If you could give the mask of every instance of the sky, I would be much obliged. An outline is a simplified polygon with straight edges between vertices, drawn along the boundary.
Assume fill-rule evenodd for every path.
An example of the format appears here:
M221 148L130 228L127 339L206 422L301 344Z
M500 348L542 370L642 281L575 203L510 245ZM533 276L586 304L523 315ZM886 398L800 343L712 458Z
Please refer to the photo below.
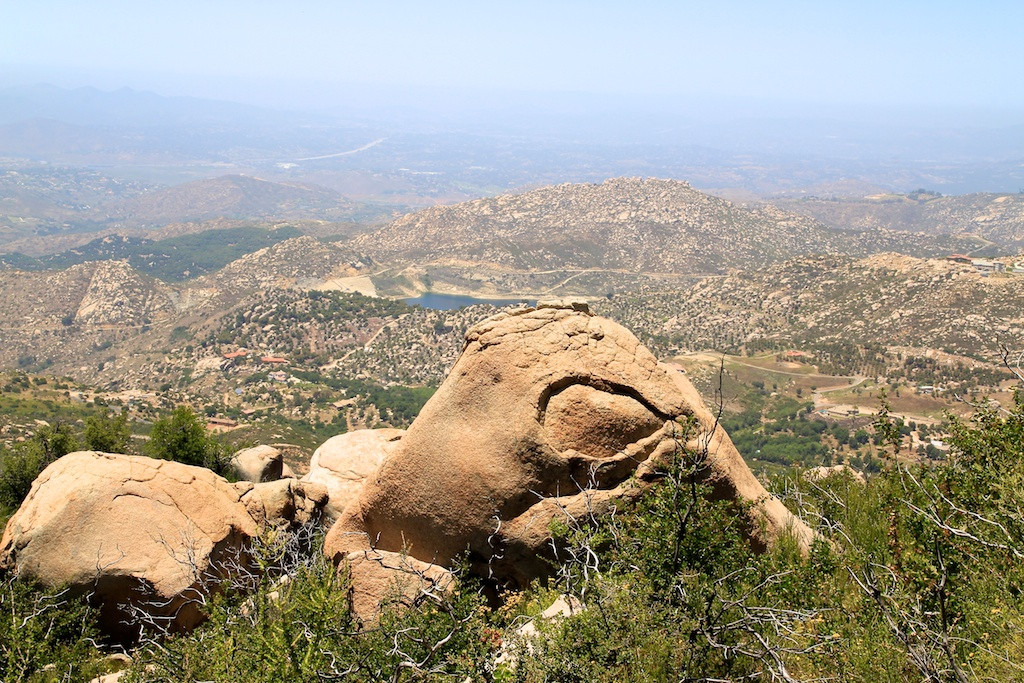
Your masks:
M46 81L65 86L132 87L160 92L273 104L328 102L333 88L345 84L399 88L479 89L544 93L569 92L643 98L726 97L834 105L894 105L1024 109L1024 1L860 0L686 2L681 0L461 2L258 0L177 0L172 3L101 0L0 0L0 82Z

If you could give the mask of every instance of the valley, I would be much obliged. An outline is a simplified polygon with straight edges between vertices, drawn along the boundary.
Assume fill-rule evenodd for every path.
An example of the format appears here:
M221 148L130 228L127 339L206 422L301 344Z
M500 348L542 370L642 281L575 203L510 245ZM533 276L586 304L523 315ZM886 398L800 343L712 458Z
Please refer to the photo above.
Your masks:
M1024 681L1024 83L1024 4L914 3L550 3L5 3L0 29L0 682L35 683L851 683Z

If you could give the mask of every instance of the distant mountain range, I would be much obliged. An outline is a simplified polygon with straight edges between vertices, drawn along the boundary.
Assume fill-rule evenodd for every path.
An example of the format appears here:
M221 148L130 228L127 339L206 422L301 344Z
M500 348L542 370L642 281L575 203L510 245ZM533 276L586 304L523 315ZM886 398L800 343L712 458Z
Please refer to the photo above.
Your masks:
M166 96L133 90L64 89L45 85L0 88L0 158L68 166L108 168L113 174L156 182L180 181L228 173L256 174L269 180L293 180L331 187L347 195L363 195L384 203L398 197L408 205L424 205L424 200L464 199L533 185L566 181L593 182L607 177L639 174L690 179L701 188L737 189L762 195L794 194L813 186L855 183L897 192L923 186L946 193L1015 191L1024 185L1024 128L1011 112L965 118L964 112L874 112L861 118L838 107L781 111L769 106L700 102L609 102L597 97L546 98L517 104L493 98L487 107L469 98L453 111L431 112L429 89L418 98L400 92L401 106L358 96L332 114L274 110L222 101Z
M327 188L296 182L273 182L250 176L232 175L194 181L166 188L149 187L143 184L119 181L95 171L32 167L0 174L0 251L24 251L36 254L50 253L86 244L98 233L143 236L165 226L188 223L198 224L191 231L202 231L204 221L304 221L350 222L356 220L381 220L390 210L354 202ZM180 234L188 229L180 227L175 232Z
M173 222L206 220L220 217L235 218L262 218L266 219L311 218L326 220L342 220L353 215L358 206L330 189L305 184L272 182L244 175L230 175L211 179L199 180L143 194L126 201L118 209L118 221L131 225L161 225Z
M112 91L105 91L90 87L67 89L45 84L37 84L0 88L0 125L32 120L54 120L77 126L126 127L159 127L235 123L241 120L269 124L279 124L293 117L280 112L236 103L187 97L169 97L150 92L124 88Z

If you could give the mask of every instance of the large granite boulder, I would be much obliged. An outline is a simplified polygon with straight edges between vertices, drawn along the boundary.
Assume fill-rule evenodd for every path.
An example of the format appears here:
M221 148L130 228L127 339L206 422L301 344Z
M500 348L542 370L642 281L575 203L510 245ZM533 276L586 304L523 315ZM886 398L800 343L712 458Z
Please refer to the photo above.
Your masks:
M388 454L394 450L405 431L401 429L385 428L354 431L332 437L316 449L311 459L309 472L301 479L325 486L328 493L327 514L336 519L359 493L365 480L375 472Z
M550 522L599 512L620 497L631 496L655 480L683 439L690 450L707 456L702 474L718 497L748 503L750 542L763 549L788 530L806 547L814 534L758 482L685 375L662 364L624 327L575 306L528 309L493 316L467 331L465 349L444 382L390 454L328 534L324 550L337 564L349 563L354 583L353 604L359 614L371 617L379 599L381 562L375 563L374 580L360 585L360 566L367 566L366 558L386 554L404 554L418 561L444 566L468 550L472 567L508 586L522 586L549 570ZM679 421L692 421L693 428L685 433Z
M204 618L201 608L202 597L219 581L248 566L247 548L254 537L269 526L292 527L316 520L326 500L326 490L314 484L288 480L265 484L231 483L207 469L143 457L85 451L68 454L45 469L35 481L26 500L6 526L0 546L0 567L51 586L68 585L100 606L101 627L118 640L131 640L137 633L140 615L177 631L193 627Z

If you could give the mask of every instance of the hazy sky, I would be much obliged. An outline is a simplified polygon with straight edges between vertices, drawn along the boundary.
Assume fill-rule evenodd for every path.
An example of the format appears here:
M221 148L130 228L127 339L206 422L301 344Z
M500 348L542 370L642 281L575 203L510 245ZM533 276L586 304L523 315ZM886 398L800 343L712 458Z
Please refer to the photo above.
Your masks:
M66 70L65 85L130 86L171 94L218 95L273 101L272 83L359 83L675 96L744 96L806 102L1024 107L1024 1L929 0L756 2L590 1L447 2L207 0L166 2L91 0L0 0L0 67L11 80L21 73L60 81L56 74Z

